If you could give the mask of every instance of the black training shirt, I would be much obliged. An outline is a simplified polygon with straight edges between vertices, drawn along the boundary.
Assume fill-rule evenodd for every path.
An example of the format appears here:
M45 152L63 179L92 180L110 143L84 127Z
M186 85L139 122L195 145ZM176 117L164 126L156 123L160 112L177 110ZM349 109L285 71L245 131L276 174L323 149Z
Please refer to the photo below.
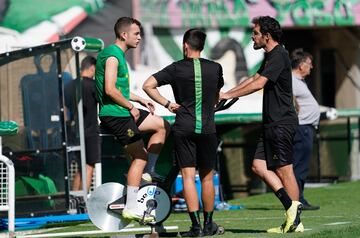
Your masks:
M98 120L98 112L97 110L98 102L95 84L95 80L91 78L83 77L82 81L82 94L83 104L84 126L84 132L85 136L94 136L98 135L99 131Z
M268 79L267 83L265 85L263 95L263 122L266 127L282 124L298 124L298 120L293 103L292 84L291 65L288 53L284 47L278 45L266 54L258 73Z
M200 134L209 134L216 133L214 118L214 107L216 98L220 89L224 83L221 65L212 61L200 58L196 59L184 59L173 63L153 75L157 81L159 86L170 84L172 88L176 102L182 106L177 111L173 130L178 131L194 132Z
M94 136L99 134L97 106L98 102L95 85L95 80L87 77L83 77L81 81L82 93L83 108L84 130L85 137ZM75 120L74 116L75 112L72 110L76 110L75 105L72 104L76 101L76 80L72 80L66 85L65 92L65 103L68 108L71 112L71 120Z

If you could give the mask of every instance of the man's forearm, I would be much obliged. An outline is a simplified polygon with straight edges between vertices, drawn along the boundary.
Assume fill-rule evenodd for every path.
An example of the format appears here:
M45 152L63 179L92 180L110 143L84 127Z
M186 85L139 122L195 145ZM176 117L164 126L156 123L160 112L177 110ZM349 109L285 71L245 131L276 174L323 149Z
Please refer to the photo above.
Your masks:
M129 109L130 109L134 106L122 95L122 93L116 90L113 91L107 94L114 102L123 107Z
M242 88L243 88L249 84L254 80L254 76L252 76L243 81L233 88L228 91L229 92L237 91L238 90Z
M130 93L130 100L135 102L139 102L140 103L143 99L143 98L133 93Z
M157 88L144 88L144 90L149 97L156 102L163 106L164 106L168 103L168 99L167 99L160 94Z
M245 96L255 92L263 88L267 80L266 78L262 77L256 77L256 76L248 79L247 82L244 82L241 84L225 93L225 98L228 99Z

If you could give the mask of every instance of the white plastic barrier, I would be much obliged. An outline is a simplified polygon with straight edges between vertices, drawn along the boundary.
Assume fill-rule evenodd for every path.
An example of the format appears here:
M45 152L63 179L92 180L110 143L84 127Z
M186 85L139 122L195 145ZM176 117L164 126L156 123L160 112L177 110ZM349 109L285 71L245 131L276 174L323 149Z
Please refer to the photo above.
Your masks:
M6 157L0 154L0 211L8 211L8 231L11 237L14 233L15 229L15 176L14 165L12 161Z

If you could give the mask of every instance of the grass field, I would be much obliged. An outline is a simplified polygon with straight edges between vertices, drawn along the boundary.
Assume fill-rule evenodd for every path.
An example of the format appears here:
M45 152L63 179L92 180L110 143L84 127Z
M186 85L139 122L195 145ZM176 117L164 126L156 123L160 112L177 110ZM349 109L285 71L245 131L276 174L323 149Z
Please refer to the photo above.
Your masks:
M303 211L301 218L305 228L305 233L289 234L267 234L266 229L280 225L284 220L284 212L280 203L272 193L248 197L243 199L228 201L232 204L240 204L246 207L242 210L215 212L214 217L215 221L225 227L226 233L220 237L244 237L248 238L255 237L294 237L329 238L347 238L360 237L360 181L335 184L320 188L307 188L305 191L307 199L314 204L321 206L321 209L316 211ZM179 231L184 231L188 229L190 225L188 217L186 213L173 213L165 223L165 226L179 226ZM47 230L48 234L56 232L72 232L97 230L91 223L83 223L81 224L74 224L51 231ZM121 237L125 234L102 234L81 236L77 235L76 237ZM169 236L174 236L176 233L170 233Z

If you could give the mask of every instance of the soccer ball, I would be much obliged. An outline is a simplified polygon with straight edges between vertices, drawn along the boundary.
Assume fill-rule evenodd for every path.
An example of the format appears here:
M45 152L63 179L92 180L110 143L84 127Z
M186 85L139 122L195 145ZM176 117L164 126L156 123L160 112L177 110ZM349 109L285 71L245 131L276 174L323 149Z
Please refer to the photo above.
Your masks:
M75 37L71 40L71 44L72 48L74 51L79 51L77 52L84 50L85 46L86 46L86 42L84 38L77 36Z
M336 118L338 117L337 110L334 108L330 108L326 111L326 115L327 119L332 120L338 119Z

